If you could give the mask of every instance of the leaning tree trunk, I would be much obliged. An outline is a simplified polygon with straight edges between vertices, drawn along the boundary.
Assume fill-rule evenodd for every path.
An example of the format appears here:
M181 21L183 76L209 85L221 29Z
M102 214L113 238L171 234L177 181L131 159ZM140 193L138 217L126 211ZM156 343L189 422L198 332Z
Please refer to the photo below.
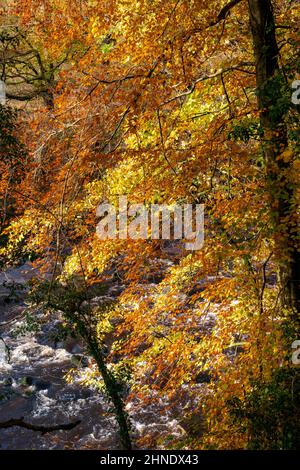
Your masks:
M118 386L116 381L114 377L110 372L107 367L100 352L99 351L99 347L96 342L89 340L89 347L90 351L96 362L100 373L104 382L106 390L112 403L113 403L115 415L119 426L119 433L122 444L125 450L131 450L132 447L129 429L129 424L123 401L118 390Z
M251 29L253 38L256 67L256 80L261 126L264 132L263 143L267 182L270 199L270 208L274 226L275 252L277 261L282 305L289 307L294 313L298 324L300 308L300 252L296 245L295 221L297 220L296 213L297 209L293 201L296 191L289 180L291 165L290 161L285 161L281 156L288 145L287 130L284 119L284 110L280 111L279 101L281 97L280 72L278 60L279 51L275 31L275 23L271 0L248 0Z
M130 422L125 409L125 405L122 399L120 387L112 372L108 368L104 358L93 327L89 323L84 315L81 318L80 309L80 304L78 305L75 298L75 302L71 304L68 309L64 311L66 319L75 327L76 331L84 341L90 353L96 362L100 374L103 380L108 397L112 404L114 413L119 427L119 436L124 450L131 450L132 446L130 434ZM50 301L48 305L57 310L62 307L58 304Z

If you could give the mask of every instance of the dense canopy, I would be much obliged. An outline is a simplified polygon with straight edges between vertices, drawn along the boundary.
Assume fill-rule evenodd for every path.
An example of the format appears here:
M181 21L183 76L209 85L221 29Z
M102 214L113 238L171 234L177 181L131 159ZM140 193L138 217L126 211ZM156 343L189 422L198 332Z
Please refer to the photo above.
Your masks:
M82 336L97 366L82 381L83 388L103 381L114 406L124 447L132 446L125 404L135 396L145 404L163 399L168 407L182 405L182 414L191 420L200 414L202 419L183 436L152 442L150 435L134 445L194 449L299 448L299 369L292 361L292 343L299 338L300 288L299 213L299 73L299 1L242 0L174 0L167 2L160 0L6 0L0 5L0 74L6 88L6 105L0 105L0 251L3 268L29 259L49 280L32 284L31 302L44 306L47 311L62 310L67 330ZM200 250L186 250L182 240L120 238L100 240L96 233L98 204L107 203L117 207L120 196L126 196L130 204L194 205L204 204L205 240ZM122 284L121 291L114 301L96 308L91 300L93 287ZM66 379L72 381L79 372L70 370Z

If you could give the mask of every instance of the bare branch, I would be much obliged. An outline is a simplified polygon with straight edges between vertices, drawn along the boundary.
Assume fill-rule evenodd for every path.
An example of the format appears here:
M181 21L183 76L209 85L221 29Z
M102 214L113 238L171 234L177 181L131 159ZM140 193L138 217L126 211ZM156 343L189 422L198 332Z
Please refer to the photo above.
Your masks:
M19 419L11 419L7 421L3 422L0 422L0 429L13 427L15 426L22 427L29 430L40 432L44 434L51 432L62 430L70 430L72 429L81 423L81 421L79 420L66 424L57 425L51 426L36 425L25 422L23 417Z
M214 26L221 22L223 20L225 20L229 13L231 9L241 2L243 0L232 0L226 5L222 8L216 19L216 20L210 22L210 26Z
M220 70L212 74L202 76L197 79L189 86L187 90L162 103L160 106L164 106L176 100L184 97L189 95L193 93L198 83L221 76L225 73L233 71L240 71L244 73L254 74L255 73L248 70L243 69L243 67L251 67L255 65L253 62L241 62L235 66L231 66Z

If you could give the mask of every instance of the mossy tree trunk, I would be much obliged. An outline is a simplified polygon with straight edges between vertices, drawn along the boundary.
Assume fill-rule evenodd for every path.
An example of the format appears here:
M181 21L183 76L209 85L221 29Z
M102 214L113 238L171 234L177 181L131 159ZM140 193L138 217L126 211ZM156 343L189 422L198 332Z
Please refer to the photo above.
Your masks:
M96 362L104 383L108 394L113 404L116 418L119 428L119 433L122 444L125 450L132 450L127 414L124 408L124 404L119 392L118 388L118 384L115 378L107 368L98 346L94 341L89 341L87 341L89 348L90 352Z
M298 324L300 308L300 254L297 244L297 222L295 198L297 188L291 184L290 178L292 162L282 158L282 154L288 146L287 128L285 122L285 110L280 108L280 99L282 98L281 75L279 64L279 51L276 36L275 20L271 0L248 0L251 30L253 39L256 68L256 81L261 127L264 132L263 145L268 190L270 197L270 208L273 222L275 245L275 253L278 266L278 277L280 285L280 293L281 305L291 309Z

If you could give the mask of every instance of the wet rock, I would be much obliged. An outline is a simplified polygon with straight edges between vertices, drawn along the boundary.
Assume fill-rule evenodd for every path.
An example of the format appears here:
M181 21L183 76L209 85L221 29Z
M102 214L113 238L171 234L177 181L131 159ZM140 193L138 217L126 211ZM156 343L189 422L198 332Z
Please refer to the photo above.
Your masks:
M0 305L4 305L8 302L9 298L9 296L10 292L8 288L2 285L0 285Z
M83 353L84 349L84 345L83 345L82 341L76 338L69 337L63 342L63 346L65 350L71 354L79 354Z
M33 407L33 403L34 397L30 396L26 397L19 394L15 394L11 396L10 400L4 403L0 408L0 421L6 421L10 419L17 419L22 416L26 416L30 415ZM2 429L0 435L1 437Z
M24 381L26 385L34 387L35 390L46 390L50 388L52 383L44 381L38 378L28 376L24 378Z
M6 387L11 387L13 383L13 381L12 377L7 377L3 382L3 386Z
M115 298L111 296L105 295L101 296L95 297L91 300L91 303L92 307L103 306L108 305L115 301Z

